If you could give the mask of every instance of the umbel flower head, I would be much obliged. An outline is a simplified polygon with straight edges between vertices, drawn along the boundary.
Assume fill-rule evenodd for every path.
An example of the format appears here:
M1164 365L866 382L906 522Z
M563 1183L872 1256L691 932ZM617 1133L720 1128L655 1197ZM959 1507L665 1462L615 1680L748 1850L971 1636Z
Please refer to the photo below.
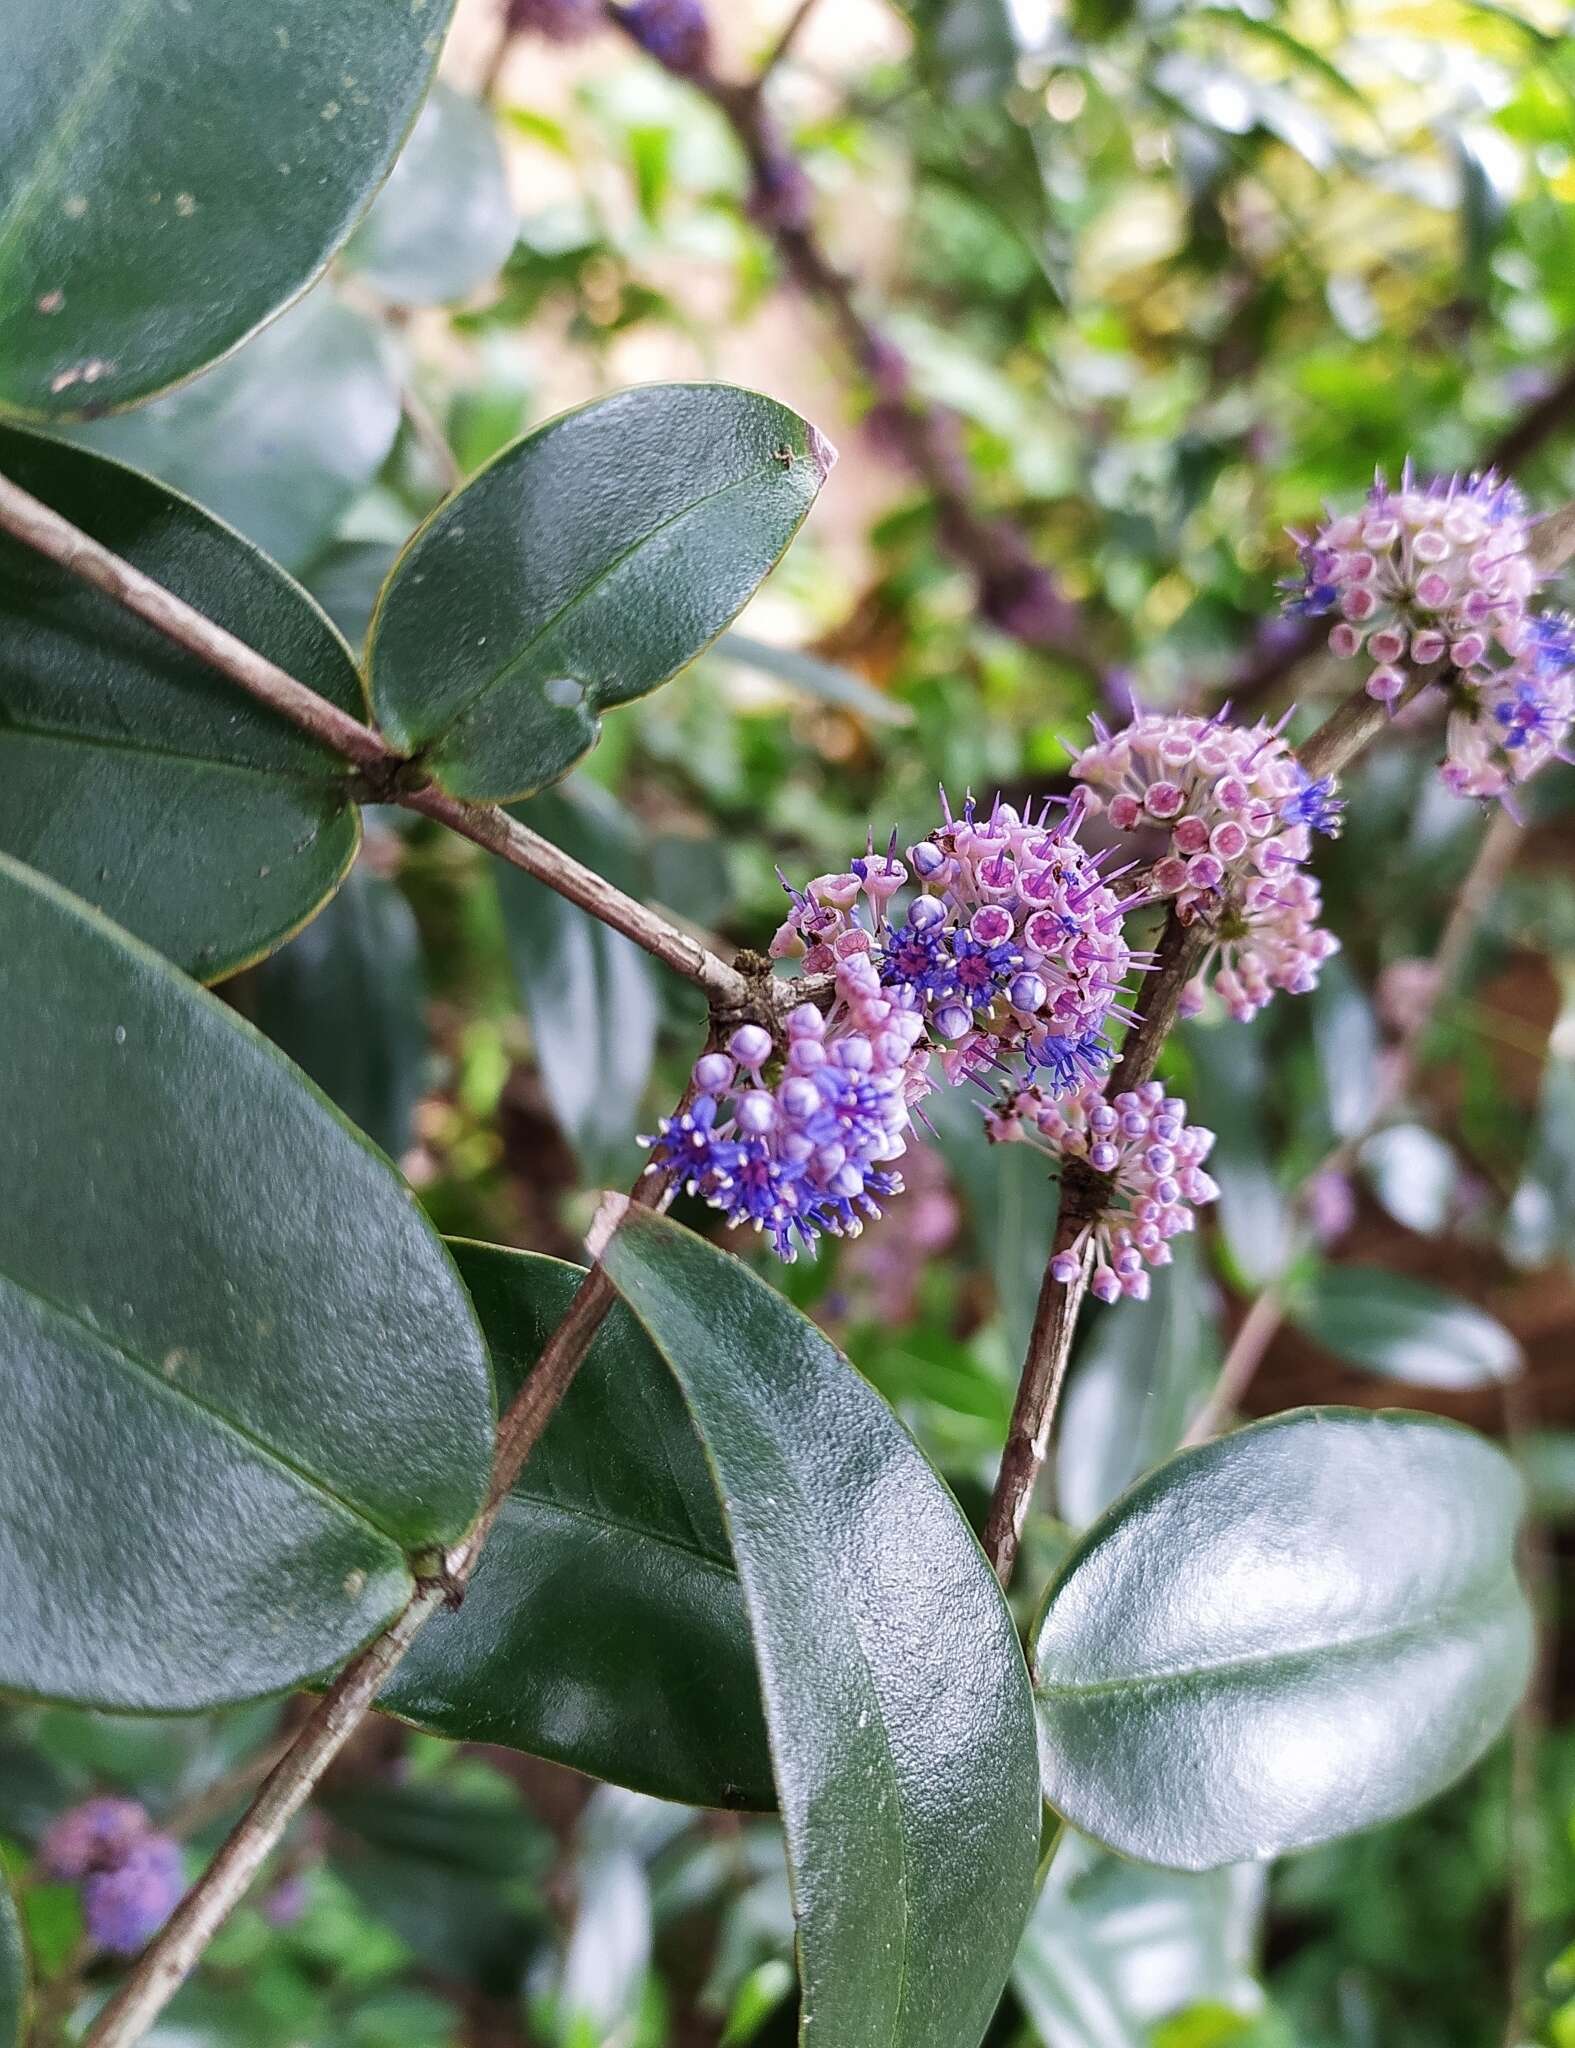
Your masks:
M1408 462L1396 491L1379 475L1361 512L1331 516L1313 537L1297 535L1303 574L1288 584L1290 610L1305 615L1340 614L1328 640L1332 653L1368 662L1367 692L1392 704L1406 688L1407 672L1447 665L1441 678L1453 698L1442 775L1447 787L1465 797L1502 797L1565 748L1575 716L1575 626L1561 614L1537 614L1531 607L1543 579L1529 550L1530 525L1521 493L1492 473L1417 483Z
M928 1090L923 1018L909 1000L883 990L868 955L855 952L836 964L834 1001L828 1015L806 1002L788 1015L786 1056L779 1060L770 1033L755 1023L738 1028L724 1051L704 1054L693 1070L694 1097L685 1111L663 1120L651 1145L649 1169L670 1173L682 1189L723 1213L733 1226L749 1223L768 1236L777 1255L789 1261L823 1234L854 1235L903 1184L891 1164L904 1153L912 1104Z
M1008 1095L987 1115L987 1128L996 1142L1028 1141L1059 1160L1077 1159L1113 1181L1108 1207L1052 1263L1053 1276L1064 1283L1077 1279L1091 1241L1095 1256L1090 1288L1098 1300L1147 1299L1150 1284L1146 1267L1170 1264L1169 1239L1195 1227L1194 1206L1216 1200L1219 1188L1201 1165L1215 1143L1212 1131L1187 1125L1185 1101L1167 1096L1161 1083L1152 1080L1107 1102L1097 1086L1086 1083L1072 1096L1056 1102L1035 1086Z
M1122 834L1150 826L1168 832L1168 848L1151 873L1153 894L1174 899L1183 918L1211 905L1222 889L1249 878L1283 878L1309 857L1312 832L1337 833L1343 806L1328 778L1311 782L1282 735L1282 726L1233 727L1223 711L1214 717L1140 712L1127 727L1112 732L1095 717L1096 740L1075 757L1071 773L1091 790L1090 803Z
M135 1955L165 1923L184 1890L184 1875L180 1847L172 1838L155 1830L145 1809L137 1801L113 1797L93 1798L59 1816L43 1837L39 1851L40 1868L48 1877L80 1884L86 1930L98 1947L117 1955Z
M1075 806L1052 826L1048 805L1033 819L998 799L985 813L969 798L956 818L942 792L943 824L897 859L895 847L854 860L846 873L821 876L792 897L792 911L772 942L777 958L802 953L806 973L828 972L838 960L862 954L873 960L881 985L904 996L942 1047L946 1079L953 1084L998 1067L1007 1056L1019 1055L1059 1093L1106 1069L1109 1056L1104 1036L1111 1015L1129 1015L1119 1006L1120 989L1137 963L1122 930L1127 908L1077 837L1081 811ZM900 911L894 900L911 886L916 891Z
M1321 965L1340 950L1339 940L1318 924L1322 897L1316 880L1295 870L1276 878L1253 877L1223 906L1211 932L1208 950L1198 972L1183 994L1179 1014L1195 1017L1202 1009L1209 984L1234 1020L1247 1022L1266 1006L1275 992L1304 994L1316 987Z

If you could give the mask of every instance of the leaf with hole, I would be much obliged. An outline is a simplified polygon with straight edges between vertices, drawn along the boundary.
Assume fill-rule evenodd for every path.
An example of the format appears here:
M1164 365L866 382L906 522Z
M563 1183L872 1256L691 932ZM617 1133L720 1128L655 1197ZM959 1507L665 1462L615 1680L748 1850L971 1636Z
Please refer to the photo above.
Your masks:
M603 1254L607 1272L675 1375L713 1468L753 1636L795 1889L805 2043L854 2048L976 2048L999 1999L1031 1900L1039 1815L1032 1718L1018 1644L997 1585L956 1505L895 1418L821 1333L742 1263L665 1219L629 1208Z
M304 932L259 968L237 1003L260 1030L306 1073L360 1130L396 1161L410 1148L415 1107L423 1092L428 1050L421 938L410 906L395 885L358 863L335 898Z
M0 1324L5 1358L6 1428L0 1435L0 1582L6 1587L0 1689L129 1711L185 1711L273 1692L333 1668L397 1614L413 1591L409 1559L457 1542L478 1514L489 1473L494 1409L488 1363L469 1303L446 1251L388 1165L280 1055L229 1010L55 885L0 856L0 1157L9 1191L0 1223Z
M232 357L182 388L134 412L69 429L69 439L133 465L190 496L237 529L284 567L296 573L324 547L342 513L385 463L399 427L400 400L386 342L371 323L323 287Z
M639 386L561 416L501 453L433 514L395 565L372 623L369 662L374 702L383 728L403 751L421 754L447 791L468 798L520 798L558 779L597 741L601 712L649 693L700 654L733 619L788 547L819 491L833 458L821 435L788 409L760 395L719 384Z
M344 251L343 266L395 305L437 305L463 299L496 276L513 248L518 224L494 120L487 108L439 81L434 87L389 178Z
M654 1060L661 1011L655 966L644 951L540 882L512 867L500 864L496 876L509 954L531 1029L533 1052L555 1118L594 1185L627 1181L637 1169L639 1110ZM649 895L633 824L617 803L594 785L574 783L540 796L514 810L520 821L630 894Z
M390 167L428 87L454 0L271 0L269 5L196 8L137 0L71 0L71 5L10 10L0 40L0 408L55 419L129 405L189 376L228 351L304 289L346 237Z
M1052 1584L1032 1642L1046 1798L1073 1824L1126 1856L1187 1870L1268 1857L1353 1831L1409 1810L1445 1787L1484 1751L1512 1712L1528 1673L1533 1631L1513 1560L1523 1489L1509 1460L1476 1434L1429 1417L1307 1408L1177 1455L1124 1496L1084 1536Z
M1499 1384L1518 1370L1522 1357L1516 1340L1500 1322L1475 1304L1425 1282L1370 1266L1326 1266L1298 1282L1289 1299L1289 1319L1309 1337L1351 1364L1385 1377L1415 1385L1457 1390Z
M0 849L53 876L196 976L217 979L276 947L334 892L354 855L360 832L346 764L109 598L19 542L0 536L0 738L8 789L0 814ZM348 713L366 716L361 682L348 650L314 603L264 556L189 501L117 463L14 428L0 427L0 467L11 479Z
M436 1616L422 1631L378 1702L385 1710L456 1739L505 1743L641 1791L694 1804L770 1808L774 1795L749 1629L722 1515L695 1430L670 1372L627 1309L616 1306L502 1508L460 1610ZM535 1255L458 1242L452 1247L491 1347L504 1407L528 1375L583 1278L580 1269Z

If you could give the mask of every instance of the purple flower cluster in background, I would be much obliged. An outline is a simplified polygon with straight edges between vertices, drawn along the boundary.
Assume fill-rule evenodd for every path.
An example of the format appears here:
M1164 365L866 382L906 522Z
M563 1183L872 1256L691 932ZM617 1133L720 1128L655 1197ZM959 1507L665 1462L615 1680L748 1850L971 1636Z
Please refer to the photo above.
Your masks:
M1083 1160L1096 1172L1113 1177L1108 1208L1051 1262L1055 1278L1068 1283L1079 1275L1090 1241L1095 1249L1090 1289L1099 1300L1147 1299L1150 1284L1146 1267L1170 1264L1169 1239L1194 1228L1193 1206L1215 1201L1219 1187L1201 1165L1215 1143L1212 1131L1186 1124L1186 1102L1166 1095L1162 1083L1152 1081L1107 1102L1097 1085L1085 1083L1075 1094L1058 1102L1036 1086L1008 1095L992 1109L987 1119L993 1138L1034 1142L1056 1160Z
M707 71L710 59L710 27L702 0L635 0L621 10L620 19L631 36L649 55L675 75L693 77Z
M1091 801L1116 831L1164 830L1169 841L1150 878L1153 894L1171 899L1184 922L1203 921L1211 928L1209 950L1183 1001L1184 1014L1197 1014L1210 983L1232 1016L1243 1021L1258 1013L1276 991L1303 994L1315 986L1322 963L1338 949L1338 942L1316 924L1321 902L1316 883L1303 871L1315 833L1337 833L1343 806L1329 778L1310 780L1276 726L1235 727L1216 717L1140 712L1128 726L1113 733L1095 719L1096 740L1076 757L1072 773L1093 791Z
M118 1955L135 1955L165 1923L183 1893L184 1879L181 1851L174 1839L155 1830L145 1809L136 1800L98 1796L60 1815L47 1831L39 1847L39 1866L48 1878L79 1884L87 1932L98 1947Z
M1502 797L1565 748L1575 716L1575 624L1562 614L1535 614L1530 606L1543 580L1530 553L1530 521L1520 492L1492 473L1416 483L1408 462L1396 490L1379 475L1360 513L1331 516L1313 537L1298 535L1303 574L1288 585L1290 610L1308 616L1339 613L1328 642L1334 655L1368 661L1367 692L1392 704L1406 687L1406 661L1418 669L1448 663L1444 679L1453 700L1442 773L1446 786L1463 797Z

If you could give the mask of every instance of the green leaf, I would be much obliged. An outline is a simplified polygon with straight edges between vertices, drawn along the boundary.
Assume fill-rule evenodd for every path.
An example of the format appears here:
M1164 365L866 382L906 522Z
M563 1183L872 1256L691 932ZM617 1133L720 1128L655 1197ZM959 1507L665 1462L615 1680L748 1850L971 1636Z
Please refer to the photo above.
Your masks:
M391 1158L398 1160L411 1145L413 1111L423 1091L428 1047L420 936L409 904L393 884L358 865L323 913L287 947L258 969L242 1007L259 1029L311 1077L330 1099Z
M770 1808L774 1795L749 1629L723 1520L699 1442L672 1376L631 1315L619 1304L605 1323L575 1381L504 1505L460 1610L438 1616L421 1632L379 1703L386 1710L457 1739L504 1743L657 1796L705 1805ZM564 1314L582 1276L579 1269L539 1256L461 1243L452 1247L492 1350L502 1404L513 1398Z
M1562 997L1560 1014L1551 1037L1536 1116L1523 1177L1511 1201L1505 1230L1506 1252L1519 1265L1545 1264L1559 1257L1575 1237L1575 964L1560 962Z
M386 0L274 0L270 6L190 7L147 0L74 0L10 16L0 79L0 408L55 418L128 405L188 376L230 350L305 287L347 236L392 162L427 87L452 10L452 0L393 6Z
M1291 1216L1269 1155L1270 1089L1261 1037L1247 1024L1222 1022L1187 1026L1179 1034L1187 1053L1190 1071L1185 1093L1194 1122L1215 1130L1216 1140L1209 1167L1221 1185L1216 1217L1239 1278L1252 1290L1263 1286L1280 1275L1292 1250Z
M855 672L797 649L782 647L730 631L717 641L714 651L720 658L771 676L800 693L854 713L878 724L909 725L914 721L911 707L879 690Z
M318 552L354 496L372 480L387 457L399 428L400 402L385 343L375 327L325 289L315 293L227 361L179 390L138 411L69 430L70 439L159 477L235 527L284 567L297 572Z
M598 739L600 712L646 694L693 660L735 616L781 556L811 507L833 457L815 429L768 398L724 385L655 385L636 388L567 413L504 451L432 515L396 564L373 621L368 662L379 719L396 746L422 754L449 792L472 798L523 797L560 778Z
M1419 1234L1438 1235L1449 1221L1460 1178L1460 1164L1451 1146L1434 1132L1418 1124L1395 1124L1377 1132L1360 1147L1360 1168L1377 1199L1396 1221Z
M17 1908L4 1872L0 1866L0 2048L22 2048L29 2005L28 1968L23 1934Z
M1326 1266L1298 1285L1290 1301L1290 1318L1307 1336L1354 1365L1383 1376L1416 1385L1459 1390L1499 1383L1519 1370L1520 1348L1508 1330L1483 1310L1457 1296L1405 1276L1365 1266Z
M588 1178L599 1184L632 1177L639 1110L655 1055L660 1008L655 969L644 951L522 871L500 865L496 876L509 952L529 1021L536 1060L556 1121L575 1148ZM633 826L616 803L593 785L575 785L545 793L514 812L527 825L625 890L647 894L635 851Z
M488 110L439 81L435 86L388 181L345 249L343 263L385 299L401 305L441 305L464 298L496 276L513 248L518 226L495 124Z
M1367 996L1346 963L1338 957L1321 970L1319 983L1309 999L1313 1036L1331 1133L1341 1139L1351 1138L1367 1126L1379 1098L1381 1043L1377 1022Z
M104 595L21 544L0 536L0 723L8 784L0 815L0 849L50 874L200 978L216 979L277 946L334 892L354 854L360 832L346 765ZM361 684L348 650L315 605L266 558L194 505L119 464L13 428L0 427L0 467L9 477L349 713L367 715Z
M1051 1586L1032 1646L1046 1797L1072 1823L1127 1856L1176 1868L1205 1869L1314 1844L1402 1813L1440 1791L1484 1751L1512 1711L1529 1671L1532 1623L1513 1568L1522 1487L1507 1458L1473 1433L1427 1417L1328 1409L1300 1410L1178 1455L1121 1499L1083 1538Z
M451 1261L401 1182L317 1092L235 1014L53 884L0 856L0 1118L10 1170L0 1246L0 1320L6 1360L6 1428L0 1436L0 1579L7 1591L0 1688L112 1708L179 1712L278 1690L335 1666L398 1611L412 1590L405 1556L456 1542L476 1517L490 1468L493 1402L485 1351Z
M630 1209L603 1254L608 1273L676 1375L706 1448L727 1520L755 1643L796 1898L805 2041L843 2048L976 2048L1001 1992L1030 1902L1039 1824L1032 1724L1015 1635L995 1581L956 1506L894 1417L820 1332L742 1264L665 1219Z
M1019 1360L1026 1350L1057 1212L1058 1190L1044 1159L1028 1145L994 1145L989 1141L976 1106L961 1090L942 1090L925 1102L948 1168L961 1188L969 1209L976 1247L987 1261L995 1283L997 1303L1010 1355Z
M1176 1449L1191 1418L1207 1394L1222 1355L1218 1305L1193 1245L1183 1238L1174 1245L1175 1262L1145 1302L1119 1301L1088 1322L1088 1334L1067 1389L1056 1454L1056 1500L1062 1516L1075 1528L1084 1528L1136 1479Z

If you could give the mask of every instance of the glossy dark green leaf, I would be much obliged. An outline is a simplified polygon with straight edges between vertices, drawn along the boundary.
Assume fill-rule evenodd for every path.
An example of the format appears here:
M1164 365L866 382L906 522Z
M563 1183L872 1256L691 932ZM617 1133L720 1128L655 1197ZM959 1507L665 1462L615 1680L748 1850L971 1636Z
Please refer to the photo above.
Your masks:
M1318 985L1309 998L1313 1036L1330 1130L1338 1139L1350 1138L1366 1126L1379 1099L1381 1041L1371 1003L1343 958L1337 957L1321 970Z
M343 264L387 300L404 305L442 304L464 298L495 276L512 250L518 225L494 118L483 106L438 81L428 99L390 177L344 251Z
M15 1901L2 1869L0 1869L0 2048L21 2048L28 2011L28 1972L24 1940Z
M664 1219L631 1209L605 1249L606 1269L677 1377L706 1448L727 1519L755 1642L796 1897L805 2042L845 2048L975 2048L1000 1996L1031 1898L1039 1819L1032 1722L1016 1639L997 1586L955 1504L888 1409L816 1328L738 1261Z
M373 623L369 659L378 719L397 745L424 755L449 791L475 798L522 797L557 779L597 741L600 712L648 693L691 661L728 625L787 548L819 491L833 457L817 431L775 401L725 385L654 385L629 390L564 415L506 450L436 511L396 565Z
M335 1665L396 1612L411 1590L406 1557L459 1539L486 1491L494 1409L487 1361L468 1301L443 1247L386 1164L281 1056L229 1010L53 884L0 856L0 1158L9 1192L0 1221L0 1326L4 1332L6 1429L0 1435L0 1581L6 1589L0 1688L122 1709L185 1710L280 1689Z
M1326 1266L1298 1285L1290 1298L1290 1318L1312 1339L1351 1363L1391 1379L1424 1386L1460 1390L1498 1383L1513 1374L1522 1362L1519 1347L1510 1332L1484 1309L1429 1284L1370 1266Z
M69 430L71 440L140 468L184 493L238 529L282 566L296 572L319 551L352 498L376 475L393 445L400 417L399 392L385 340L365 317L341 302L325 286L248 343L236 356L147 407Z
M1063 1518L1079 1530L1094 1520L1129 1484L1176 1449L1219 1368L1224 1353L1217 1304L1192 1240L1180 1239L1174 1247L1175 1262L1144 1302L1120 1301L1086 1322L1087 1335L1066 1392L1056 1452L1056 1504Z
M22 545L0 537L0 739L7 790L0 812L0 849L46 871L201 979L215 979L278 945L332 894L354 854L360 829L345 764L93 588ZM346 711L365 716L361 684L348 650L310 599L253 548L184 499L114 462L16 429L0 427L0 470Z
M1418 1124L1395 1124L1377 1132L1361 1146L1360 1161L1363 1174L1377 1199L1394 1219L1419 1234L1436 1235L1447 1226L1461 1178L1461 1164L1449 1143L1434 1132Z
M1391 1818L1433 1796L1483 1752L1511 1713L1529 1670L1532 1629L1513 1563L1522 1489L1511 1463L1481 1437L1428 1417L1308 1408L1179 1454L1124 1496L1083 1538L1051 1586L1032 1650L1046 1796L1073 1824L1126 1855L1176 1868L1201 1869L1278 1854Z
M530 1026L535 1058L555 1119L576 1150L588 1179L602 1185L631 1178L635 1167L639 1112L655 1053L661 1007L655 969L646 952L516 868L500 867L496 877L510 956ZM648 896L632 824L614 801L593 785L570 785L515 808L520 820L622 888Z
M273 0L268 6L193 7L136 0L71 0L67 6L10 9L0 30L0 350L0 407L53 418L126 405L187 377L231 348L302 290L344 240L393 160L429 84L453 0L391 6L384 0Z
M698 1805L770 1807L774 1796L749 1628L721 1513L701 1447L672 1376L629 1312L617 1306L503 1508L460 1610L438 1616L424 1629L379 1702L385 1709L448 1736L520 1747L636 1789ZM580 1282L579 1269L534 1255L458 1243L453 1248L487 1335L505 1405L528 1374Z
M410 1146L414 1109L424 1089L428 1047L421 945L414 915L397 887L358 864L324 912L289 945L259 968L238 1004L264 1034L303 1069L358 1128L397 1161Z

